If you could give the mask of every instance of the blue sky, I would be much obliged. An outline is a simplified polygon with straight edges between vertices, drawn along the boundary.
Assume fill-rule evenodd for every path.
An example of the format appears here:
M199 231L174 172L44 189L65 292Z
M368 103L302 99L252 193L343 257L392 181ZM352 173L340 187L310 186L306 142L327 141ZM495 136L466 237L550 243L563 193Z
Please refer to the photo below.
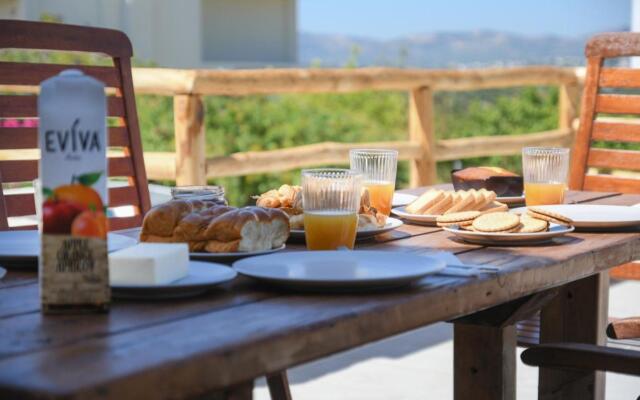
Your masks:
M298 29L303 32L343 34L385 39L420 33L448 31L493 30L532 35L556 34L566 36L575 36L608 30L621 29L630 25L631 0L436 0L298 0Z

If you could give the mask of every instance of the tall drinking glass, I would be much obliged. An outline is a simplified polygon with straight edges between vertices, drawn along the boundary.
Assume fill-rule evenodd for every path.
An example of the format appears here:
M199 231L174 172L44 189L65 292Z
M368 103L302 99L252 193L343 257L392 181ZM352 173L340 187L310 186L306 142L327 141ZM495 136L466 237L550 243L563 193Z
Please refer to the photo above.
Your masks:
M306 243L309 250L334 250L341 247L354 248L358 219L358 213L362 183L362 176L357 171L342 169L309 169L302 171L302 189L304 209L304 222Z
M527 147L522 149L522 157L525 197L526 205L530 206L550 204L561 204L564 200L564 195L567 188L567 182L569 163L570 149L564 148Z
M398 153L396 150L378 149L354 149L350 151L350 163L351 169L360 172L363 176L364 181L363 185L368 190L370 199L371 206L384 215L389 216L391 211L396 178Z

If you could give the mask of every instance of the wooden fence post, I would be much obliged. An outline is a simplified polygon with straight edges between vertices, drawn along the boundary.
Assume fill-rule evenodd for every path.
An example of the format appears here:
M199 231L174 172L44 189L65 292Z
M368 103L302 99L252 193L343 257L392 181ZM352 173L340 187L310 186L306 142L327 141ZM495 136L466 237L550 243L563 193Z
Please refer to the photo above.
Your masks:
M576 83L572 83L568 84L563 84L559 86L558 107L558 126L561 130L567 128L572 129L574 120L578 115L578 107L580 95L580 86Z
M421 153L420 158L415 159L411 162L410 175L410 187L430 185L435 183L437 175L436 164L434 152L435 144L435 139L433 119L433 93L430 87L420 87L411 91L409 95L409 114L408 118L409 126L409 140L420 145Z
M204 116L204 106L201 97L197 95L190 95L180 94L174 96L174 125L176 156L176 185L206 185L206 162Z

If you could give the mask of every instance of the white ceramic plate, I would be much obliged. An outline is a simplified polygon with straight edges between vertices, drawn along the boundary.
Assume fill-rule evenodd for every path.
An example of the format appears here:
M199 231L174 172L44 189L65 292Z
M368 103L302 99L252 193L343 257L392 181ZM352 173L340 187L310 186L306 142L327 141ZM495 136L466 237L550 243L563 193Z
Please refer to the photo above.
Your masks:
M11 267L28 267L32 268L37 267L37 259L40 252L40 236L38 231L34 230L27 230L23 231L0 231L0 262ZM108 233L108 248L109 252L119 250L134 245L138 242L133 238L113 233Z
M618 228L640 226L640 208L636 207L608 205L574 204L563 204L561 205L551 205L535 206L540 208L549 210L571 218L574 226L578 229L597 229ZM521 207L511 211L522 213L526 212L527 207Z
M525 203L525 197L526 196L522 195L520 196L500 197L496 198L496 201L509 205L520 205Z
M404 207L400 207L392 209L392 213L397 216L403 219L411 222L416 224L432 226L436 226L436 219L439 215L428 215L416 214L408 213Z
M161 285L111 285L112 295L116 298L139 299L165 299L189 297L201 294L215 286L233 279L237 276L237 272L230 267L214 263L194 261L190 261L188 276L172 283Z
M574 231L574 227L554 224L550 224L548 231L531 233L494 233L470 231L460 229L456 226L448 227L444 227L443 229L468 242L477 244L490 245L514 245L518 246L539 244L547 242L554 238L562 236Z
M416 200L418 196L409 194L395 192L393 196L392 203L392 207L398 207L407 205L411 203Z
M213 262L228 263L244 258L269 254L280 251L285 249L286 245L282 245L281 247L273 249L259 251L247 252L221 253L195 252L190 252L190 259L197 260Z
M368 239L377 235L391 231L396 229L403 225L402 221L393 217L389 217L384 227L372 229L364 230L358 230L356 234L356 240L363 240ZM290 240L300 242L305 240L305 234L304 230L290 230Z
M435 258L406 253L375 251L306 251L304 252L292 252L249 258L235 262L233 266L239 273L264 282L294 289L329 290L371 290L389 288L407 285L429 274L437 273L446 267L446 262Z

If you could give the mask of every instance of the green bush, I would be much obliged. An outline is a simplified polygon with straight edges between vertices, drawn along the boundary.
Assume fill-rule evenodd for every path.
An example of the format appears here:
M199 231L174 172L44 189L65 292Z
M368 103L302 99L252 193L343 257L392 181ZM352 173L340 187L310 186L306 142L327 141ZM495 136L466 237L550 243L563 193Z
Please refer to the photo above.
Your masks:
M407 139L407 118L408 94L395 92L360 92L349 94L307 94L235 97L209 97L205 98L206 114L206 143L208 156L227 155L235 152L268 150L326 141L351 142L402 140ZM509 135L553 129L557 126L557 90L549 88L526 88L522 89L496 90L461 93L437 93L435 99L435 125L438 138L455 138L502 134ZM137 101L145 151L174 151L171 98L154 96L139 96ZM257 194L285 183L299 183L299 170L281 173L217 179L214 183L225 185L231 204L246 204L251 194ZM499 165L516 171L520 170L520 157L490 157L464 160L464 165ZM398 186L403 188L408 182L408 163L404 162L399 165ZM438 178L447 182L452 162L443 162L438 164Z

